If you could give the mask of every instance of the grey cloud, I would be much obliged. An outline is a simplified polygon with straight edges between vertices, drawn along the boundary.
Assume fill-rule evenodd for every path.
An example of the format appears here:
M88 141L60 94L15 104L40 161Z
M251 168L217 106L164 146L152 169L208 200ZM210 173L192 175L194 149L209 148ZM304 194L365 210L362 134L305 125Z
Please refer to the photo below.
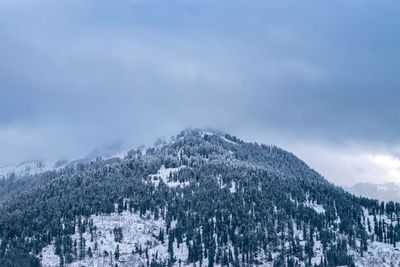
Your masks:
M397 103L399 97L397 72L399 68L400 56L396 51L400 44L400 38L394 34L399 27L394 10L398 4L377 7L372 2L342 1L328 4L300 5L288 9L288 2L235 1L228 5L222 1L194 2L128 1L113 3L107 1L65 2L58 4L42 1L38 4L26 4L19 2L0 5L0 38L0 80L2 84L0 102L0 137L2 150L0 162L44 156L54 157L83 154L100 146L121 142L131 145L149 141L161 135L168 136L188 126L209 126L237 134L252 132L254 137L260 132L265 133L264 140L282 144L295 141L308 143L355 142L384 144L388 149L398 143L400 110Z

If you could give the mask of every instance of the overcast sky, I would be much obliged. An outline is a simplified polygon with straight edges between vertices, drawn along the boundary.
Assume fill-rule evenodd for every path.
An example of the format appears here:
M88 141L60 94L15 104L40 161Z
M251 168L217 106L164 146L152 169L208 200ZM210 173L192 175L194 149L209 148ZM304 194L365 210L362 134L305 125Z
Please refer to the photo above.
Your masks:
M348 185L358 182L400 181L400 33L400 1L243 1L193 0L181 1L123 0L119 1L91 0L48 1L38 0L0 0L0 165L28 160L48 158L52 159L81 157L94 150L118 144L121 149L150 142L160 136L168 137L187 127L210 127L220 129L246 140L278 145L293 152L330 180L341 185Z

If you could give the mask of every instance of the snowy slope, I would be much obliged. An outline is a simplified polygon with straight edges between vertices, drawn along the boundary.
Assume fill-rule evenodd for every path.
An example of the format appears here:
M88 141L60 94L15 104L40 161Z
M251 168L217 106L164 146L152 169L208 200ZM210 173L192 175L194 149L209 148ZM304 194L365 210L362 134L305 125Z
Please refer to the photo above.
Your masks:
M183 187L189 185L189 182L170 181L169 176L185 168L188 168L185 166L181 166L174 168L166 168L163 164L156 174L152 174L149 176L156 187L158 187L161 181L167 185L169 187L175 187L179 186Z
M24 162L14 165L8 165L0 167L0 179L10 177L8 176L14 175L17 177L21 177L43 173L47 171L57 170L65 167L71 165L81 162L88 162L94 160L94 158L85 158L79 159L69 161L67 160L44 160ZM128 154L124 151L114 154L102 157L101 158L105 160L114 158L118 158L122 159Z
M400 249L399 251L400 242L396 242L396 246L389 244L382 243L382 242L375 241L368 243L368 250L363 257L356 253L353 254L356 266L363 267L367 267L380 266L384 267L395 266L400 266ZM364 220L362 223L364 224L365 228L370 235L373 235L374 230L374 216L369 214L369 212L367 209L363 209L364 215ZM397 220L393 218L391 219L384 215L378 215L377 219L383 221L385 225L390 225L393 221L393 223ZM369 231L368 222L369 220L371 231ZM377 240L377 238L374 239Z
M11 165L0 167L0 178L5 177L7 177L13 174L14 174L19 177L22 176L32 175L42 173L46 171L52 170L54 169L63 167L65 163L56 161L33 161L29 162L25 162L15 165Z
M90 217L96 229L93 234L85 233L81 236L85 239L85 254L84 258L80 256L80 250L78 244L77 257L83 259L64 264L68 267L79 267L83 266L90 267L113 266L117 263L119 267L138 266L146 266L149 261L160 259L168 263L168 235L164 235L164 243L157 238L161 230L165 231L165 221L161 219L155 220L151 215L143 216L129 212L116 213L116 212L108 215L94 215ZM55 253L55 246L54 241L42 250L40 256L43 267L55 267L60 266L60 259ZM173 247L175 262L172 266L195 266L186 262L188 255L188 250L185 243L178 245L175 240ZM312 259L312 264L320 264L322 255L322 246L320 241L316 240L313 248L315 255ZM261 262L264 262L262 266L273 267L272 263L266 260L267 256L261 252L258 258ZM115 241L114 228L122 228L123 237L120 242ZM71 236L72 240L80 245L80 235L77 233ZM295 235L299 236L302 244L306 244L301 231L296 231ZM118 245L120 253L119 259L115 259L115 252ZM205 257L202 262L202 266L207 266L209 261ZM89 249L93 252L91 258L87 252ZM277 257L278 253L272 253L273 258ZM171 227L175 226L177 222L172 222ZM200 266L200 261L194 265ZM220 265L214 263L214 266L222 266ZM285 246L290 247L289 242ZM148 257L146 257L146 247ZM302 264L299 266L306 266Z
M96 230L91 234L87 232L82 235L85 241L85 256L80 257L80 248L77 249L77 257L82 259L65 264L65 266L72 267L76 267L85 266L90 267L113 266L117 263L119 267L136 266L145 266L154 259L162 259L168 262L168 236L164 235L164 241L161 241L157 238L161 230L165 231L165 221L161 219L155 220L150 214L141 217L137 214L125 211L121 213L116 212L108 215L93 215L90 217ZM358 256L354 251L354 254L356 266L363 267L386 266L400 266L392 263L400 263L400 252L389 245L377 242L373 242L370 247L364 258ZM60 259L55 253L54 240L50 245L46 246L42 251L40 256L43 267L55 267L60 266ZM193 264L187 264L188 250L184 242L178 246L175 240L173 247L175 258L175 262L172 266L193 266ZM314 256L311 260L312 264L320 264L323 254L322 245L315 235L313 248ZM121 241L117 242L113 230L117 228L122 228L123 237ZM302 231L296 230L293 234L300 239L300 243L304 246L305 242ZM266 261L266 255L260 253L259 258L263 263L262 266L272 266L271 262ZM77 233L70 236L79 245L81 236ZM119 259L115 259L115 252L118 245L120 253ZM207 259L203 258L203 265L207 267ZM279 257L277 253L272 253L273 258ZM88 256L89 247L92 252L92 256ZM174 227L175 222L172 222L171 227ZM305 266L303 262L299 266ZM290 244L286 243L288 249ZM148 257L146 257L146 247ZM199 262L195 265L200 266ZM215 266L221 266L216 263Z
M166 244L163 244L155 238L159 233L160 229L164 228L164 220L155 220L150 217L141 217L136 214L127 212L120 213L114 213L107 215L90 216L96 229L92 236L88 233L82 234L85 241L85 252L90 248L93 254L92 258L85 254L85 258L66 265L71 267L90 266L108 266L118 262L118 266L137 266L146 264L145 248L148 247L148 253L151 258L156 256L166 258L168 254ZM60 265L60 259L55 253L54 242L42 250L42 263L44 267L55 267ZM113 230L116 228L121 228L123 235L122 241L116 242ZM77 233L70 237L79 244L81 236ZM120 256L117 261L114 255L118 244L120 251ZM138 252L134 252L142 245L142 255ZM83 258L79 251L78 256Z

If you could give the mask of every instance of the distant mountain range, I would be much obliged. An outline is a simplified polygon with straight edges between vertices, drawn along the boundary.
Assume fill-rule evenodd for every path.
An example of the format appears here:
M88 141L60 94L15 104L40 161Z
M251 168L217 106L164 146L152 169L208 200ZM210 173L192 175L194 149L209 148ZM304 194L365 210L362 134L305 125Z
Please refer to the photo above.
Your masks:
M44 172L49 171L59 170L68 166L75 165L79 163L88 163L88 162L100 159L118 158L122 158L128 153L123 151L115 152L115 149L111 151L109 148L106 150L97 150L90 153L85 157L81 159L67 160L39 160L22 162L17 164L12 164L4 166L0 166L0 179L10 177L10 176L19 177L30 176L40 174Z
M348 191L356 195L361 196L372 198L387 202L388 201L393 201L400 202L400 185L395 183L372 184L370 183L359 183L345 189L349 190Z

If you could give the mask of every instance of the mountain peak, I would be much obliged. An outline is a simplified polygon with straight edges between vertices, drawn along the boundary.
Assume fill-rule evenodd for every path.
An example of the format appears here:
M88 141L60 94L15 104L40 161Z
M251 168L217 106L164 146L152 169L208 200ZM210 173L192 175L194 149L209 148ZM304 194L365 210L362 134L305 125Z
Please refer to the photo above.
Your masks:
M224 131L212 128L207 128L187 128L181 131L176 137L179 138L184 137L190 135L200 135L202 136L207 135L211 135L224 136L226 133Z

